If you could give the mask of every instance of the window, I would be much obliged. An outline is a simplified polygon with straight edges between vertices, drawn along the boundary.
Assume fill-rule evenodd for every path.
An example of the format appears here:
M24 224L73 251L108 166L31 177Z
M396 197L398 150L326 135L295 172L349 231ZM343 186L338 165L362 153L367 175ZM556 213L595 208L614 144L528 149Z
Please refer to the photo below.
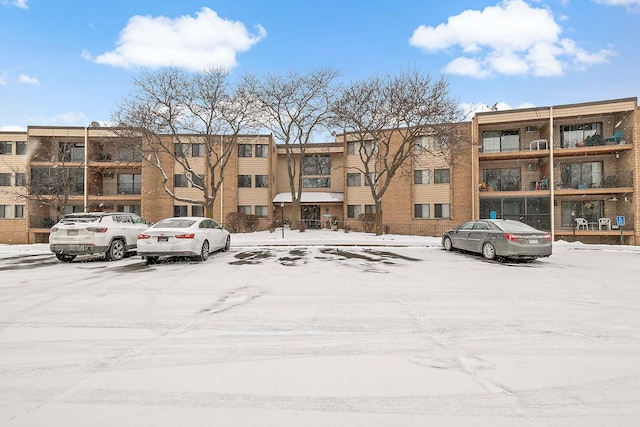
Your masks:
M10 186L11 184L11 173L0 173L0 186Z
M192 176L192 185L195 187L204 189L204 180L205 178L203 174L197 174L193 173Z
M429 184L430 180L430 174L428 169L424 169L426 170L415 170L414 173L414 184Z
M12 143L10 142L4 141L0 141L0 155L11 155L12 153Z
M141 215L141 206L139 205L118 205L116 210L119 212L128 213L132 213L137 215ZM82 211L82 207L80 205L80 211Z
M376 208L375 204L369 204L365 205L365 213L368 214L375 214L376 210Z
M347 218L358 218L361 213L361 206L359 205L348 205L347 208Z
M309 155L304 157L303 164L303 175L307 176L312 175L330 175L331 171L331 160L329 155Z
M519 151L520 144L519 143L519 130L503 130L501 131L485 131L482 133L483 139L483 152L486 153L496 152Z
M269 179L269 175L255 175L255 187L258 188L268 188Z
M190 148L189 146L190 144L189 144L178 143L174 144L174 155L177 157L188 157Z
M372 140L367 141L353 141L347 143L347 155L360 155L361 151L361 147L363 152L365 157L370 156L374 154L376 149L376 143Z
M80 213L84 212L83 206L81 205L67 205L64 210L64 214L76 213Z
M247 215L251 215L251 206L247 205L242 205L241 207L239 204L238 208L238 212L243 213Z
M188 187L188 181L185 175L183 174L175 174L174 177L174 187L178 188L179 187Z
M574 225L574 218L585 218L588 222L597 223L599 219L604 216L604 204L602 200L588 200L586 201L570 201L562 202L561 207L561 225L570 227Z
M84 159L84 143L61 143L59 147L60 150L59 155L59 161L68 162L82 162Z
M436 203L435 205L434 203L434 217L437 218L450 218L450 204L446 203L440 204Z
M9 218L10 208L10 206L8 205L0 205L0 218Z
M15 205L15 213L14 218L19 219L24 218L24 212L25 206L23 205Z
M303 188L330 188L330 178L303 178Z
M430 217L430 205L428 204L415 204L414 207L414 218L421 219L429 219Z
M521 189L520 176L520 168L515 168L513 169L487 169L483 170L483 180L487 185L487 187L493 187L494 190L499 191L518 191Z
M241 188L251 188L252 186L252 182L251 175L238 175L238 187Z
M204 215L204 207L201 205L192 205L191 208L191 212L192 216L196 216L203 217Z
M118 148L117 156L117 160L121 162L138 162L142 161L142 154L138 148L134 146L130 145L128 146L122 146ZM105 160L110 159L110 155L105 153Z
M265 144L256 144L255 147L255 157L259 158L257 157L267 158L269 153L269 145Z
M360 187L361 185L361 174L359 173L348 173L347 176L347 186L352 187Z
M238 157L252 157L252 145L250 144L239 144L238 147Z
M562 148L574 148L579 144L585 142L586 139L595 135L603 136L602 130L603 124L602 122L597 122L595 123L588 123L584 124L560 126L560 140Z
M429 136L420 136L415 138L414 143L414 151L418 152L423 151L427 151L430 149L431 143L431 137Z
M25 186L26 184L26 173L16 173L15 176L15 186Z
M191 147L192 151L192 157L204 157L205 153L205 147L204 143L193 143Z
M563 163L561 173L563 188L572 188L579 189L604 187L603 168L603 162L584 162L582 163Z
M141 174L118 174L118 194L141 194Z
M378 174L375 172L371 172L365 175L366 179L365 180L367 185L372 185L370 184L376 185L376 181Z
M22 141L18 141L20 142L16 142L16 155L25 155L26 153L26 142Z
M185 205L175 205L174 208L174 217L181 217L188 216L187 211L187 206Z
M450 183L450 169L435 169L434 172L434 184Z
M268 206L255 206L255 215L257 216L261 216L265 217L268 216Z

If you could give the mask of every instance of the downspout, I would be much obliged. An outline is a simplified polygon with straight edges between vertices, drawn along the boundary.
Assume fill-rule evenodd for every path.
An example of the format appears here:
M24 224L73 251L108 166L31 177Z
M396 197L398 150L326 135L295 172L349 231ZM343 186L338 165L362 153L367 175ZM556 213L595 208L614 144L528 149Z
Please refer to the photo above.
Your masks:
M550 231L552 243L555 239L555 196L554 163L554 128L553 111L553 107L549 107L550 119L549 117L550 131L550 142L549 146L550 150L549 156L550 162L550 175L549 179L550 197Z
M84 189L83 194L84 198L83 203L83 210L86 214L88 206L88 127L85 126L84 145L84 167L83 165L84 173Z
M472 210L471 215L471 219L476 219L476 197L479 197L479 194L476 190L477 186L475 182L475 177L476 171L475 166L477 157L476 152L475 133L476 119L475 114L472 120L471 137L471 189L472 193L471 200L471 206Z
M220 224L224 226L224 218L223 214L224 210L224 180L222 176L222 170L224 169L221 169L221 175L220 179L222 180L220 187ZM224 156L224 146L223 137L224 136L220 135L221 155ZM215 171L211 172L215 174Z

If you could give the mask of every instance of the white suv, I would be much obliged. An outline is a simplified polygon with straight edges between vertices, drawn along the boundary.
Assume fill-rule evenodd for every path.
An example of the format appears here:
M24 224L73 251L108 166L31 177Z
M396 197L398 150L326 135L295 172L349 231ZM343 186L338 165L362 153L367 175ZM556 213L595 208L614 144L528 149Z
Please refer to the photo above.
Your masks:
M151 225L137 215L130 213L117 213L94 212L90 213L81 213L67 214L56 224L52 227L49 240L51 250L61 262L72 262L78 255L104 253L107 261L120 260L130 251L135 251L138 234L147 229Z

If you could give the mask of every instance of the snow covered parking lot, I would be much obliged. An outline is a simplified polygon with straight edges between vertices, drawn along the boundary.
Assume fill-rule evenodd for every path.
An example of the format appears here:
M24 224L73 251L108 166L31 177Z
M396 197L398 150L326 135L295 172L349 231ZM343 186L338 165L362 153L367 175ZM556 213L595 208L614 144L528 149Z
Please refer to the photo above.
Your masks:
M556 243L553 256L527 264L488 262L477 256L443 251L435 237L378 236L317 230L300 233L287 230L283 240L278 229L275 233L233 234L231 251L213 254L206 263L185 261L145 265L138 256L114 263L88 257L85 262L59 263L45 245L0 246L0 426L10 426L318 425L484 425L488 426L539 425L638 425L640 414L640 247Z

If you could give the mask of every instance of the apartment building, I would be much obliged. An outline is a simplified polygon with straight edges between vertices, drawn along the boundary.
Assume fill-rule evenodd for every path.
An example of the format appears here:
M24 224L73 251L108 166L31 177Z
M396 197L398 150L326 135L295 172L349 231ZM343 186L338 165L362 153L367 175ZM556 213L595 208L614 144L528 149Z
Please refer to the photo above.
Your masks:
M481 113L476 114L472 122L472 139L475 146L470 164L476 168L472 185L474 202L473 216L477 218L493 217L518 219L544 230L550 230L555 239L576 240L591 243L614 243L639 244L639 231L640 157L638 134L640 116L636 97L606 101Z
M454 124L459 142L454 156L438 155L438 150L446 149L428 129L418 137L416 152L397 172L382 200L385 229L390 233L440 236L444 230L473 218L514 218L551 232L555 239L600 243L639 244L640 181L639 114L636 97L587 103L479 113L469 122ZM166 217L205 214L201 204L189 202L202 196L196 184L209 181L202 135L182 135L179 142L163 136L186 155L192 172L188 172L169 154L161 156L162 170L143 162L142 138L104 127L55 127L29 126L26 132L0 132L0 243L47 243L50 226L62 213L99 210L134 212L154 222ZM223 224L230 212L240 212L264 218L265 222L291 216L291 193L287 169L289 153L303 163L302 194L300 217L310 227L327 226L327 221L362 230L361 215L375 213L375 205L367 182L374 177L365 175L353 135L338 134L334 142L314 144L303 152L275 144L271 135L242 135L224 171L224 181L216 197L212 217ZM163 189L163 181L179 200L173 198ZM391 148L401 142L391 138Z

